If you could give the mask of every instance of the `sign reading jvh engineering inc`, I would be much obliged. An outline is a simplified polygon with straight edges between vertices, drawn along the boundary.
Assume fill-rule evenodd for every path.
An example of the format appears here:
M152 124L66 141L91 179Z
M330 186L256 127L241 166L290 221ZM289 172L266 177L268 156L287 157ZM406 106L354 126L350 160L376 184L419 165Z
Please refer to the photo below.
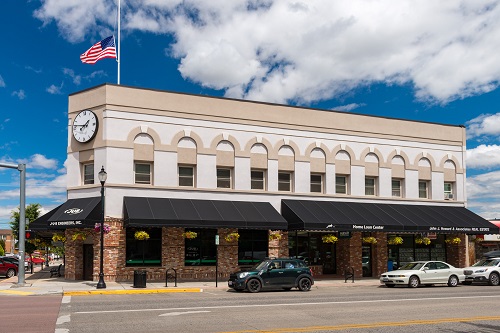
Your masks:
M83 225L82 221L53 221L48 224L51 226L76 226Z

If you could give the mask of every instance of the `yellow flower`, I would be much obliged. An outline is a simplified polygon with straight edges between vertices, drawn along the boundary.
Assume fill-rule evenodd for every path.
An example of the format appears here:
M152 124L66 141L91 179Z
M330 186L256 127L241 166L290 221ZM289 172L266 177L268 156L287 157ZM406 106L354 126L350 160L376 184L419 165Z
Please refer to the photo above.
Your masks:
M184 238L189 239L193 239L197 237L197 233L192 231L187 231L182 234Z
M338 241L338 239L335 235L331 234L327 234L327 235L322 236L322 239L323 243L334 243Z
M228 242L233 242L238 241L238 240L240 236L237 232L232 232L234 233L230 233L225 236L225 240Z
M403 240L402 237L396 236L395 237L391 237L388 241L387 243L390 245L399 245L403 244Z
M149 234L145 231L136 231L134 235L134 238L138 240L148 240L150 238Z

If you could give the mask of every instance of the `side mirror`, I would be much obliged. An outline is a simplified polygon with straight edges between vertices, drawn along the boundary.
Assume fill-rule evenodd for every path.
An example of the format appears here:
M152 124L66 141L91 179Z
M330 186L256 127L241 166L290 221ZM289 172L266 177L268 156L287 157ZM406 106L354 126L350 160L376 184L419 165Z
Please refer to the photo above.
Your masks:
M423 271L427 271L429 268L430 267L425 267L424 266Z

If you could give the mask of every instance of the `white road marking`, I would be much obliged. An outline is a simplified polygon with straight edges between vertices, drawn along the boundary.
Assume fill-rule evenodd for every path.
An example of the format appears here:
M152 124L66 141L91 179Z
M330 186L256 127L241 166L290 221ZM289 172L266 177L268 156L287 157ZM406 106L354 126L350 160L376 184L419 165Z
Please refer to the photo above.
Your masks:
M66 304L71 302L71 296L63 296L61 303Z
M158 315L161 316L177 316L187 314L199 313L203 313L212 312L210 311L188 311L184 312L172 312Z
M217 309L247 308L286 306L322 305L335 304L351 304L393 302L398 302L415 301L419 302L437 300L456 300L486 298L500 298L500 295L486 295L484 296L468 296L448 297L426 298L395 299L377 300L346 301L317 302L299 303L285 303L263 304L246 304L240 305L218 306L193 307L177 308L156 308L121 310L119 310L84 311L76 312L73 314L97 314L116 313L139 312L164 311L194 310Z
M56 325L60 325L65 323L70 322L71 318L70 320L70 315L65 315L58 317L58 318L56 322Z
M58 329L56 328L54 332L55 333L69 333L69 329Z

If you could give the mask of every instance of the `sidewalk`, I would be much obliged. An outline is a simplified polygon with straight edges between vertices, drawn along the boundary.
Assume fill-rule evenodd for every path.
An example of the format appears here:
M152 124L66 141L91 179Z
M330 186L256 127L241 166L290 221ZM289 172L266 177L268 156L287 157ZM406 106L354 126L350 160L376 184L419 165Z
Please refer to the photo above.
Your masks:
M168 282L168 287L165 287L165 281L161 282L147 282L146 288L133 288L133 282L106 282L106 289L96 289L97 281L81 281L65 280L64 277L50 277L50 268L56 268L60 264L56 261L52 266L43 268L39 265L35 266L33 274L26 272L24 285L18 285L18 276L6 279L0 277L0 295L40 295L59 294L67 296L76 296L101 294L134 294L157 293L184 292L202 292L205 290L228 290L227 281L218 280L217 287L215 281L187 281L177 282L177 288L173 282ZM344 279L327 277L315 277L315 282L313 289L320 289L324 287L340 287L373 286L380 286L378 278L365 278L357 280L353 283L349 280L344 283Z

